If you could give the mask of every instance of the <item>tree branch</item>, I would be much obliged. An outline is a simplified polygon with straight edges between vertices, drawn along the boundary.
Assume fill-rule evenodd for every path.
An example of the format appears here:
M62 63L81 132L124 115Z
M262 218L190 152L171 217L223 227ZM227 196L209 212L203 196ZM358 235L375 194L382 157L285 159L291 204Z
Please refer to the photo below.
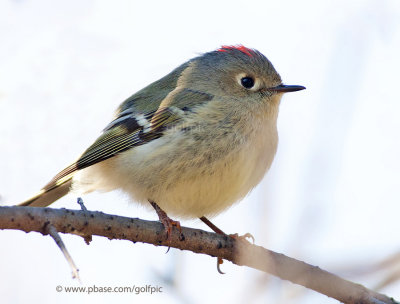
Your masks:
M52 226L59 232L79 235L87 241L93 235L102 236L112 239L121 239L175 248L222 258L238 265L243 265L257 269L311 289L342 302L352 304L371 304L398 303L393 299L370 290L361 285L345 280L333 274L316 267L283 255L249 243L249 242L197 229L182 227L181 233L174 228L167 243L164 228L160 222L149 221L106 214L92 211L27 207L12 206L14 207L0 207L0 229L14 229L29 232L34 231L44 234L48 234L48 225Z

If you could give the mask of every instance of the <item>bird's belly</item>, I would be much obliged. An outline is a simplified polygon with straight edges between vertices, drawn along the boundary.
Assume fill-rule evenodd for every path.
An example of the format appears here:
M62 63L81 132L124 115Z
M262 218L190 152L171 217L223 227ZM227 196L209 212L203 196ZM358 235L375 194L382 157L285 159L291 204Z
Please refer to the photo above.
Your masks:
M159 202L160 206L170 214L182 217L194 218L204 216L213 216L223 211L248 194L250 190L257 185L269 166L268 164L255 163L254 159L251 160L244 155L233 154L214 163L208 165L206 169L193 172L189 174L183 174L182 178L178 178L174 180L161 192L157 191L155 201Z

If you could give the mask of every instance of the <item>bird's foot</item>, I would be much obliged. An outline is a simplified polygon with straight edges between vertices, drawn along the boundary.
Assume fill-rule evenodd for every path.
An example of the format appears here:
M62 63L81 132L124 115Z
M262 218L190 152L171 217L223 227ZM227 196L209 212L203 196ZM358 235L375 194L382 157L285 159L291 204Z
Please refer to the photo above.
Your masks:
M173 219L169 218L165 211L160 208L155 202L150 201L151 204L155 210L158 216L160 221L163 225L167 235L166 239L169 243L171 240L171 236L172 230L174 226L178 228L181 233L181 226L179 221L171 220Z
M252 242L254 245L255 239L252 234L248 233L245 234L241 236L240 237L238 233L228 235L219 228L213 224L213 223L204 216L199 218L201 220L215 232L218 234L228 236L236 240L248 242L247 238L248 239L252 239ZM217 271L221 274L226 274L220 270L220 265L223 264L223 260L221 257L217 257Z
M234 234L229 234L228 236L236 240L244 242L249 242L248 239L251 239L254 245L255 239L252 234L248 233L245 234L240 236L236 233ZM221 274L225 274L225 273L221 271L220 265L224 264L223 263L223 259L221 257L217 257L217 271Z
M171 239L172 228L175 226L177 229L178 227L180 234L181 232L181 226L179 221L177 221L170 219L165 213L165 217L161 218L160 219L160 220L164 227L167 235L167 241L170 241Z
M255 239L253 235L249 233L245 233L244 235L239 235L236 233L234 234L233 234L228 235L232 238L240 241L244 241L248 242L248 239L251 239L253 244L255 243Z

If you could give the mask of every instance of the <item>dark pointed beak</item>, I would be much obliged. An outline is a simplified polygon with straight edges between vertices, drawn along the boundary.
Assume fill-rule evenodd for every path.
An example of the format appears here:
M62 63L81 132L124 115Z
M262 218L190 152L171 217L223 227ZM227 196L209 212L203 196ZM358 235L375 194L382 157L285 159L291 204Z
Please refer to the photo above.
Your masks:
M287 85L281 84L275 87L268 88L265 90L270 91L281 93L293 92L302 90L307 89L303 86L295 85Z

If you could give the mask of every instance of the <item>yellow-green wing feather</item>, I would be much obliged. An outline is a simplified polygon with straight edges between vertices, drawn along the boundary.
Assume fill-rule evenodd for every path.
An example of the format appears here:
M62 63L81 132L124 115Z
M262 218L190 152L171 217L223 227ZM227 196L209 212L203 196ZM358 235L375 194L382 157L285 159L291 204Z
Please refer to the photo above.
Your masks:
M75 171L85 168L112 157L127 150L147 143L162 136L164 131L179 124L187 111L195 111L196 107L212 99L212 95L186 89L179 89L173 94L165 94L169 90L170 93L175 89L167 86L173 84L173 83L164 83L162 88L163 92L159 95L155 94L156 100L152 100L150 109L148 107L146 112L138 110L144 108L143 103L146 98L142 100L138 97L146 92L146 88L134 95L122 104L117 113L116 117L105 129L102 134L81 156L77 161L60 172L34 197L20 204L27 206L47 206L67 193L71 184L72 177ZM167 102L162 102L167 95ZM147 91L151 96L152 92ZM151 85L147 88L151 89Z

